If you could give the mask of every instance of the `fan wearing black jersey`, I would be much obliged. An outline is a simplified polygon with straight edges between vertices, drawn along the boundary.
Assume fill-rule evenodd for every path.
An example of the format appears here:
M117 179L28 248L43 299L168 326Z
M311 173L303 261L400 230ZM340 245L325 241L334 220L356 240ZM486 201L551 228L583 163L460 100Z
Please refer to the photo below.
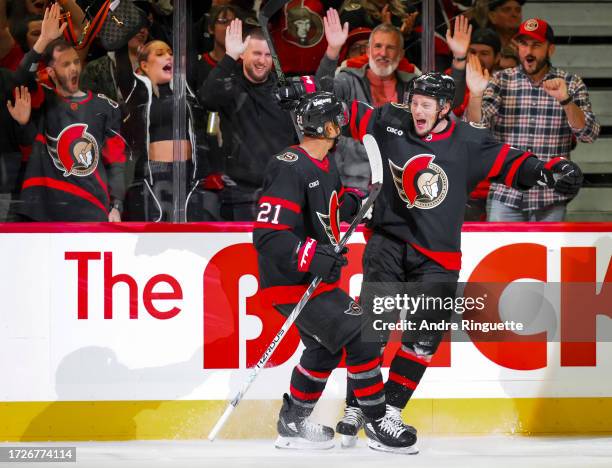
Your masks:
M363 194L343 187L333 158L328 155L347 120L346 109L331 93L318 92L308 95L301 100L296 110L296 121L305 138L299 146L289 147L273 157L268 165L253 235L258 257L261 288L260 296L265 304L288 316L314 278L319 275L323 281L315 291L297 319L296 324L305 347L299 363L293 370L289 393L284 395L277 426L279 435L275 445L280 448L330 448L334 445L332 428L311 422L308 418L323 392L330 374L338 365L345 350L348 374L357 404L367 420L367 431L370 447L398 451L414 445L414 434L387 414L384 387L382 380L378 343L366 343L360 339L361 309L338 285L341 269L347 262L343 252L337 254L334 249L340 238L340 219L351 220L360 208Z
M60 25L60 6L54 2L45 12L40 35L32 48L24 57L15 73L15 84L28 86L29 92L21 88L14 105L26 111L12 116L19 124L18 130L24 155L29 155L16 212L22 221L120 221L125 188L124 177L126 157L126 144L120 133L121 114L118 104L103 95L80 90L81 62L75 48L60 38L65 27ZM54 88L49 88L36 81L36 72L40 61L47 64L47 71Z

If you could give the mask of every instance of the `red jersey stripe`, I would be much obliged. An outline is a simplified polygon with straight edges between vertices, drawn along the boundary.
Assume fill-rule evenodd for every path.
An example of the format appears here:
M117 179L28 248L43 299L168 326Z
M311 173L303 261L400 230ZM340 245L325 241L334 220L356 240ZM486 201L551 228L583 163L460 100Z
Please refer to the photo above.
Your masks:
M300 213L301 209L300 205L294 202L285 199L274 197L264 196L259 199L259 204L265 203L269 203L273 205L279 205L284 208L288 209L296 213Z
M109 205L110 203L110 197L107 186L101 178L98 170L97 169L94 173L95 177L102 189L107 199Z
M367 129L373 110L374 109L368 109L365 113L363 117L360 122L359 129L359 141L363 141L362 140L366 133Z
M423 254L438 263L445 268L449 270L461 270L461 259L462 255L461 252L442 252L434 251L427 249L412 242L410 245Z
M502 147L493 165L486 178L489 179L498 176L503 166L505 160L510 149L510 145L504 144Z
M357 120L358 106L358 101L354 100L352 103L351 107L350 128L351 133L351 137L355 139L358 139L358 134L356 120Z
M29 188L40 186L48 187L49 188L66 192L83 199L91 203L101 209L106 214L108 214L108 209L102 202L93 195L80 187L64 181L57 180L47 177L36 177L25 180L21 190Z
M512 182L516 173L523 162L526 158L532 156L532 154L527 152L514 161L505 179L504 183L508 186L512 186Z

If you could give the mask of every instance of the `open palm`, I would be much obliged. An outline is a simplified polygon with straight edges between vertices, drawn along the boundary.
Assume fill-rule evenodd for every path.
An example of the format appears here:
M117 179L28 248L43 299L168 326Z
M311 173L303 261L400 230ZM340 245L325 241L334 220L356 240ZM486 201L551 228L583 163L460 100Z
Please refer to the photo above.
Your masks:
M347 21L342 26L338 13L335 9L331 8L327 12L326 16L323 18L324 22L324 26L325 36L329 47L335 49L339 49L343 46L347 39L349 30L349 25Z
M29 122L31 113L31 99L27 86L15 87L15 104L13 105L10 100L6 102L8 110L13 119L17 121L20 125L24 125Z

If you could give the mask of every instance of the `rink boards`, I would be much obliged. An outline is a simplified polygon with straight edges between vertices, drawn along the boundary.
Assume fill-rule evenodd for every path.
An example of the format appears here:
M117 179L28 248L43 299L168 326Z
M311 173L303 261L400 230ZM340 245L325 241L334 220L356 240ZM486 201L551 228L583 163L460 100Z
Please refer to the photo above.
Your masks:
M0 440L97 440L203 438L248 374L247 367L255 363L283 320L259 302L256 258L249 224L150 225L152 224L1 225L0 234L3 264L0 290L4 299L0 324ZM404 415L424 433L491 433L612 432L612 346L609 341L612 334L612 224L509 225L471 224L464 227L462 281L512 282L529 280L558 285L541 313L550 322L592 325L582 341L533 337L526 343L473 343L471 339L444 344ZM287 336L273 358L275 366L263 371L221 436L231 438L272 436L281 393L287 390L290 373L301 350L295 330ZM345 369L333 372L318 411L321 420L332 423L339 414L345 386ZM363 233L355 234L341 285L352 295L359 294ZM563 295L563 285L573 282L585 285L580 298L583 305ZM506 308L504 319L512 318L520 303ZM538 317L532 317L532 333L538 333Z

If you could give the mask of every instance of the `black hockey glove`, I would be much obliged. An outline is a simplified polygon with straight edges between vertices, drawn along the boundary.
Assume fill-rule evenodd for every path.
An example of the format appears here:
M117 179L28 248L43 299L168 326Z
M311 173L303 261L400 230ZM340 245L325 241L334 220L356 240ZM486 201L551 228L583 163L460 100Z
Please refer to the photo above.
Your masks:
M346 246L339 254L334 251L335 247L330 244L318 244L315 239L307 238L304 242L298 245L297 254L297 270L304 272L310 272L317 276L321 276L324 283L334 283L339 280L342 267L349 264L345 256L347 250Z
M344 187L340 201L340 214L341 220L346 221L350 223L357 214L368 196L368 192L356 188L348 187Z
M281 108L288 110L294 110L305 95L316 91L317 87L313 76L301 76L288 78L286 86L279 86L275 92L275 96Z
M582 186L583 180L583 175L581 169L576 163L561 157L557 157L552 159L543 165L540 179L538 183L545 185L564 195L576 195Z

